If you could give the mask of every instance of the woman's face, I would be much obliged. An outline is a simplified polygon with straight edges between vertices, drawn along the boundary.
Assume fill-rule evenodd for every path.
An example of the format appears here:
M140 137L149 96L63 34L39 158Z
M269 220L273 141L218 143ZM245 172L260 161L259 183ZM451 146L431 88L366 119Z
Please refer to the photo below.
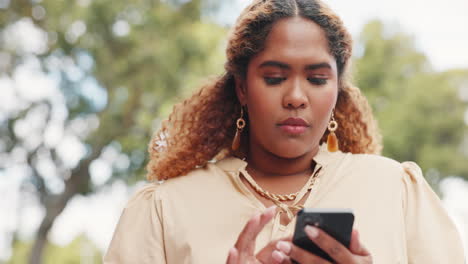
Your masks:
M282 158L298 158L312 151L316 151L330 119L331 113L336 103L338 92L338 79L336 62L334 58L329 52L328 41L324 32L317 24L303 18L296 17L279 20L275 23L265 43L265 49L250 60L245 80L237 81L236 92L242 105L246 105L249 118L249 140L250 148L255 148Z

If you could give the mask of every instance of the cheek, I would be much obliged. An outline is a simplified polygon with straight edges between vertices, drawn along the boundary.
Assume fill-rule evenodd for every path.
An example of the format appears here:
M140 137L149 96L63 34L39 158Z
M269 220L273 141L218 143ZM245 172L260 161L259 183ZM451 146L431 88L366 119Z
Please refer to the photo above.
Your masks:
M262 79L256 78L248 83L247 94L247 103L249 110L249 114L251 114L253 118L260 120L255 120L261 122L265 116L271 115L278 106L278 96L273 89L269 89L264 84ZM264 117L262 118L255 118L257 117Z
M312 111L314 112L315 121L324 124L328 124L331 113L335 106L337 100L338 92L337 87L331 87L324 90L320 95L316 94L310 98Z
M312 100L317 104L321 106L322 110L329 111L331 111L335 106L337 99L338 94L338 90L336 86L325 90L321 96L314 96Z

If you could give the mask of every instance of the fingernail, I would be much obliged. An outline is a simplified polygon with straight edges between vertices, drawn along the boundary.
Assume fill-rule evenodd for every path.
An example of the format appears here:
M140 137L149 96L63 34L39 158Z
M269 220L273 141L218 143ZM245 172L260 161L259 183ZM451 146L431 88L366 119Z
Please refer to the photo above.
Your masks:
M305 227L305 231L309 237L313 238L317 238L319 234L319 230L315 227L308 225Z
M229 256L231 257L235 257L234 258L238 255L238 252L236 248L230 248L229 252Z
M276 247L277 249L282 251L283 252L288 256L291 251L291 245L287 242L283 241L279 241L276 245Z
M266 215L274 213L276 210L276 206L274 205L269 207L262 213Z
M261 215L261 213L258 213L258 212L254 214L249 221L251 222L255 222L260 221Z
M272 258L279 263L283 262L284 258L285 259L284 255L279 251L275 250L272 253Z

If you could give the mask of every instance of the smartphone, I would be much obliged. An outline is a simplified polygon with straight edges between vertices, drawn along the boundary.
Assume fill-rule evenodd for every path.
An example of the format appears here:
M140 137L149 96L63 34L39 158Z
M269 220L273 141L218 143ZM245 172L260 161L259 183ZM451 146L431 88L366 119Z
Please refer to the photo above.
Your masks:
M293 243L297 246L306 250L324 259L334 263L334 261L330 256L311 241L306 234L304 228L308 225L316 226L324 231L348 248L349 248L351 238L351 234L354 221L354 215L352 209L318 209L304 208L299 211L297 215L297 220L293 237Z

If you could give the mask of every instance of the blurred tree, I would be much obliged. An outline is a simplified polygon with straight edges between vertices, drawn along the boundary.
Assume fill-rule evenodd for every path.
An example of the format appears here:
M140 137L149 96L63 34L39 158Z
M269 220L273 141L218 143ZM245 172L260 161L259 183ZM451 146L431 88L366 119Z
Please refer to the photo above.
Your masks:
M468 70L451 71L439 73L433 71L426 57L415 48L413 39L395 28L384 26L380 21L372 21L365 26L358 41L358 54L355 61L355 81L369 99L379 123L383 135L384 145L384 155L401 161L406 160L416 161L422 168L434 188L440 179L447 176L461 176L468 180L468 155L467 151L468 128L464 120L467 104L460 95L463 90L468 88Z
M28 171L23 190L36 193L44 209L45 215L39 227L28 263L41 263L48 233L57 217L63 210L72 197L78 194L88 194L117 179L123 179L130 182L142 178L148 140L160 119L177 98L186 94L200 82L201 76L222 72L224 28L206 20L201 7L208 6L211 13L216 7L216 1L156 1L150 0L122 1L103 0L43 1L20 0L16 1L0 1L0 78L3 84L12 82L14 105L3 109L0 116L0 170L10 166L12 162L26 164ZM37 93L34 80L24 90L16 89L21 78L20 71L31 66L60 87L45 96L29 96ZM103 163L110 165L113 171L112 175L92 175L92 167L102 167Z

